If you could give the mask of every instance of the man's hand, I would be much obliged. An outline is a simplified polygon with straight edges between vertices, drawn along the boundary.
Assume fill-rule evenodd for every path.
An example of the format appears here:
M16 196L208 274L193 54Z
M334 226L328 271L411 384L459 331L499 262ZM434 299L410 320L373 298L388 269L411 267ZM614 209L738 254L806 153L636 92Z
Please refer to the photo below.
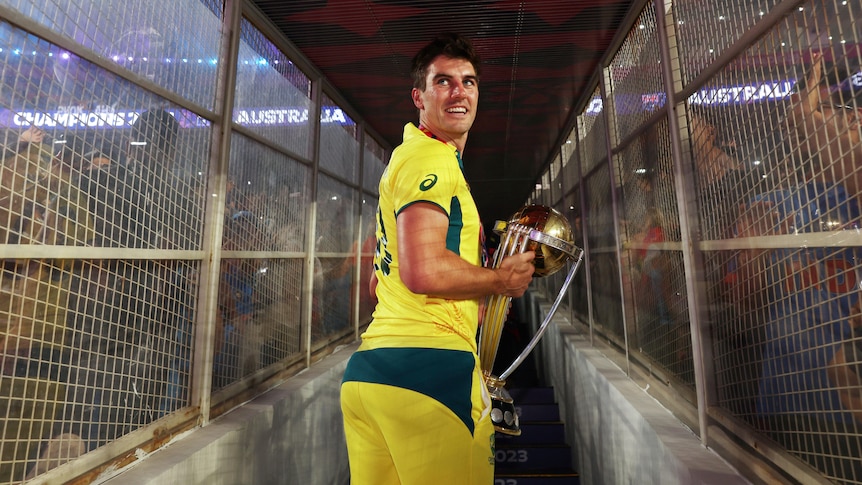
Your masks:
M26 143L40 143L43 141L45 133L44 131L36 127L31 126L26 130L19 135L19 142Z
M525 293L531 281L535 271L535 267L532 262L535 258L535 253L531 251L513 255L504 258L496 270L496 274L500 280L500 289L497 294L512 297L520 297Z

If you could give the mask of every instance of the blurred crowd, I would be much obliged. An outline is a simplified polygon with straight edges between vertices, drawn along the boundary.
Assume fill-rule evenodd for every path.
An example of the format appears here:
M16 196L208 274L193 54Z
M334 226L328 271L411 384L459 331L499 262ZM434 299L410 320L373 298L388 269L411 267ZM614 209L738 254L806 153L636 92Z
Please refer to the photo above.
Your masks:
M53 133L34 127L7 133L0 168L0 241L10 247L29 245L107 248L90 260L59 253L45 258L4 257L0 278L0 370L3 376L0 401L8 404L9 419L0 440L0 483L34 476L129 433L189 404L200 269L198 262L160 259L158 252L129 252L200 249L206 191L200 177L192 182L180 159L183 129L171 110L157 108L142 112L130 126L117 130L121 136L75 130ZM286 180L274 194L237 186L238 175L230 177L225 198L221 266L215 327L212 389L219 390L299 351L307 231L302 224L306 205L294 195L295 181ZM344 333L350 326L354 256L314 260L312 319L319 334ZM259 257L274 251L294 254L286 258ZM334 218L346 238L350 225Z
M703 328L714 360L718 398L733 413L827 475L850 481L862 477L862 325L860 248L840 236L862 228L862 171L862 139L859 89L848 85L848 75L839 71L837 63L816 51L804 62L796 93L771 113L780 136L767 156L747 154L743 146L756 131L747 132L742 118L691 105L686 116L698 210L698 237L721 246L741 243L745 248L707 251L703 259L709 302L708 326ZM683 381L694 383L688 310L686 280L681 255L666 243L680 240L677 195L670 158L657 152L655 140L645 143L646 170L622 190L640 206L626 222L631 268L627 276L634 294L639 348Z

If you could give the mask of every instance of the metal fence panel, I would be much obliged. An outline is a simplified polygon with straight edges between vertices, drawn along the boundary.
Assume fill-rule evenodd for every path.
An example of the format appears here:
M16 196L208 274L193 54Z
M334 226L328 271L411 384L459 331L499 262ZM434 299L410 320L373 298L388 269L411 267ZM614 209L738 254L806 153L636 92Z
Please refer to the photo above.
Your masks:
M302 348L302 312L301 303L306 234L307 207L310 199L310 168L245 137L233 135L222 245L224 257L221 263L213 376L213 389L220 389L276 362L297 356Z
M664 105L666 92L662 78L659 44L656 40L656 25L655 10L650 6L641 13L633 28L611 61L607 70L610 80L610 97L612 101L617 140L621 141L631 135L633 130L641 126L653 113Z
M49 0L41 2L26 0L3 0L0 5L7 6L124 68L207 109L214 109L216 66L218 62L223 13L221 2L210 0L179 0L171 2L140 2L133 0ZM51 59L56 76L74 78L80 70L75 64L75 56L68 52L58 52ZM33 51L20 50L25 56ZM71 84L76 79L68 79Z
M343 334L351 324L351 310L349 298L345 298L353 289L353 271L356 264L357 247L355 247L357 219L355 209L358 198L357 190L322 174L318 180L318 198L316 252L320 255L315 262L314 313L312 335L312 342L323 342L329 337Z
M244 18L241 25L241 37L238 56L233 121L300 157L310 158L313 145L309 140L312 132L313 118L311 95L311 81L290 59L286 53L281 50L258 29Z
M857 19L859 3L837 1L804 3L710 79L689 100L689 127L703 236L716 248L705 258L719 405L834 481L842 483L862 483L860 407L853 397L861 384L855 370L860 271L858 229L860 224L858 164L862 157L860 138L860 30Z
M381 145L369 136L365 136L365 140L363 164L364 169L362 185L365 190L373 194L377 195L379 190L379 182L385 168L387 158L385 151Z
M359 167L358 161L360 148L358 138L359 134L356 123L337 105L327 95L322 96L320 146L320 167L354 184L358 183Z

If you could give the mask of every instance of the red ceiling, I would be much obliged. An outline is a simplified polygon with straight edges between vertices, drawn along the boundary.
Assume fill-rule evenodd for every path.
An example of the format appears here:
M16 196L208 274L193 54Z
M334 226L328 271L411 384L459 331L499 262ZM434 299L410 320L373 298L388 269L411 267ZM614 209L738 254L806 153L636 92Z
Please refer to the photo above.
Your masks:
M616 35L634 2L630 0L487 0L483 1L349 0L255 0L256 5L321 72L355 110L390 146L398 145L404 124L417 119L410 97L409 63L416 51L440 31L456 31L473 38L483 59L479 112L465 151L465 172L486 225L509 217L530 196L536 181L559 148L558 143L571 129L573 108L587 90L592 92L591 78Z

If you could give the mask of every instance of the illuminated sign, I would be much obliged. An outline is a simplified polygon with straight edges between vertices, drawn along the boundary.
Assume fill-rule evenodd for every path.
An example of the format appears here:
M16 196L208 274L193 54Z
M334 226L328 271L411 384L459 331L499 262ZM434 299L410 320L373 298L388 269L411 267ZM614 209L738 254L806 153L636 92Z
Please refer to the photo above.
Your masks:
M780 81L766 81L761 83L715 88L705 88L693 94L688 98L688 102L693 105L715 106L737 104L744 104L767 101L774 101L786 99L793 94L796 83L795 79ZM618 102L618 112L626 106L637 105L644 111L653 111L663 106L666 101L666 93L651 93L640 95L638 102L629 104L624 102ZM595 115L601 113L603 106L601 98L597 97L591 100L585 111L586 114ZM862 71L851 78L851 82L855 85L862 86ZM626 95L617 95L618 99L624 99Z
M98 106L93 109L83 106L65 106L53 111L18 111L0 110L0 125L7 127L28 127L33 126L45 129L58 128L72 129L95 128L116 128L131 127L144 110L117 110L110 106ZM307 124L310 111L306 108L253 108L234 110L233 122L245 126L286 126ZM187 110L167 110L175 117L183 128L207 127L211 122ZM321 111L321 124L354 125L353 120L344 113L342 109L335 107L323 107Z
M600 114L603 108L603 103L601 97L594 97L590 102L585 111L586 114Z
M688 98L689 104L704 105L744 104L753 102L786 99L793 93L796 80L788 80L784 81L769 81L757 84L717 88L702 89Z
M134 111L116 111L99 107L94 110L87 110L80 106L59 107L56 112L23 111L15 112L12 116L12 125L22 127L35 126L41 128L52 128L56 127L73 128L96 128L129 126L135 122L141 113Z
M259 109L244 109L236 110L234 114L234 122L241 125L270 126L302 124L307 123L309 116L309 109L282 108L261 108ZM339 108L323 108L321 111L321 123L325 124L334 123L345 125L350 125L354 124L352 120L344 114L343 110Z

